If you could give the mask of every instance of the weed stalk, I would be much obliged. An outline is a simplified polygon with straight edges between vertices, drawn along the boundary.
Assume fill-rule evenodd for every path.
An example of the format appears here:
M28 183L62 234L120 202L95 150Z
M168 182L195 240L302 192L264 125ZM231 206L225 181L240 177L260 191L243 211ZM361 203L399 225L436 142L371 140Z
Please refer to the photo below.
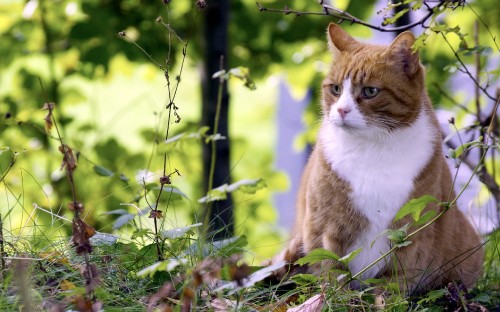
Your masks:
M85 265L82 272L85 282L86 294L87 298L83 300L87 302L95 301L94 295L94 291L100 281L98 271L95 265L90 263L89 255L92 251L92 246L89 239L95 234L95 229L84 222L81 218L84 208L83 204L77 200L76 188L74 178L74 172L77 166L77 159L69 146L65 144L61 135L56 119L53 114L55 106L53 102L46 101L42 109L49 111L44 119L47 132L51 131L53 125L55 127L59 144L60 142L59 150L63 155L62 168L66 168L66 173L71 191L72 202L68 203L68 207L73 213L73 230L72 241L75 247L76 253L83 256ZM40 80L41 86L43 90L43 85Z

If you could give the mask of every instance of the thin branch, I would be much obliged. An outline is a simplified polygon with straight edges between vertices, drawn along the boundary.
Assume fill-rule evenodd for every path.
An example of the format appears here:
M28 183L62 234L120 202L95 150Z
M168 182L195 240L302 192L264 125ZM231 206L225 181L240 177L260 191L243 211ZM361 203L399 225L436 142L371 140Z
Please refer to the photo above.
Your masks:
M486 171L478 175L479 180L486 186L488 190L493 196L498 206L500 202L500 186L496 182L493 176L492 176ZM472 160L465 156L461 161L463 163L472 170L478 166L478 164L474 164ZM445 142L446 146L452 149L456 149L458 147L449 140Z
M491 95L489 93L485 87L481 86L474 76L467 67L458 54L458 53L453 47L446 37L446 36L443 32L439 32L442 36L445 41L454 54L455 57L459 62L462 66L465 73L466 74L470 77L470 79L474 81L475 85L491 100L496 102L497 99Z
M456 106L460 108L466 112L472 115L475 115L474 112L473 112L464 105L460 103L454 98L445 91L439 84L435 83L433 83L433 86L437 89L439 93Z
M497 49L497 51L500 51L500 47L498 45L496 38L491 31L491 30L488 24L484 22L484 21L481 17L473 8L467 1L464 1L468 8L473 12L476 17L483 25L487 30L495 45Z
M420 25L425 28L425 23L433 16L434 12L433 8L426 5L428 11L426 15L419 20L413 23L398 27L386 27L374 25L364 21L354 16L347 12L333 7L327 4L320 0L318 4L322 6L323 10L319 12L300 11L291 9L286 6L284 9L276 9L264 7L261 3L257 2L256 4L261 12L265 11L267 12L282 13L286 15L291 14L298 16L304 15L308 15L331 16L339 19L339 24L345 21L358 24L363 25L372 29L377 30L383 32L399 32L410 29L416 26Z

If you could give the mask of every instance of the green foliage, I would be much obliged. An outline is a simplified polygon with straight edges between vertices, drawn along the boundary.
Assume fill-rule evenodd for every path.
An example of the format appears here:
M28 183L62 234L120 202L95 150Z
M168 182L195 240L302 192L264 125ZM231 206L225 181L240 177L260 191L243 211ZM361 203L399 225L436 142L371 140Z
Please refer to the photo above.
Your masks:
M206 203L219 200L226 199L227 193L231 193L237 190L240 190L248 194L254 194L258 191L266 187L266 185L263 179L255 179L251 180L246 179L230 184L225 184L214 189L210 190L206 196L198 200L199 203Z
M299 259L296 263L300 265L309 264L314 264L320 262L324 260L330 260L339 261L340 257L332 252L328 250L319 248L321 249L315 249L310 252L305 256Z
M388 239L393 243L395 247L402 247L410 245L412 243L409 239L408 241L408 236L407 232L409 227L409 223L405 225L399 229L393 230L385 230L384 233L387 234Z
M203 14L189 1L145 3L137 0L39 1L11 1L0 4L0 162L2 257L13 256L2 268L0 310L24 309L23 295L13 290L18 288L16 277L28 274L33 302L79 310L88 286L80 272L86 261L96 265L100 275L94 295L108 309L144 310L146 300L167 301L176 306L191 304L201 309L217 304L209 298L225 299L235 310L272 309L267 303L280 295L264 283L274 270L284 268L282 263L270 268L249 267L244 264L255 257L257 263L273 254L282 238L274 223L275 214L271 200L273 192L286 189L287 177L273 168L273 139L275 86L272 81L279 74L292 85L294 95L303 95L306 90L319 88L329 58L324 41L324 28L330 20L312 16L293 17L259 13L253 0L232 2L231 44L228 57L231 69L213 74L229 81L233 102L231 131L234 183L229 182L203 195L201 181L201 144L227 139L199 125L199 83L198 64L204 51L201 41ZM477 55L483 65L499 50L492 38L498 31L499 6L490 0L469 4L462 10L451 10L445 5L438 8L431 27L417 39L414 49L419 50L428 69L428 84L434 104L443 105L450 102L434 85L439 84L445 91L450 87L444 83L463 70L463 65L442 42L444 36L468 66ZM68 243L73 213L67 209L72 200L72 190L61 167L62 159L55 129L47 131L46 111L42 111L43 102L55 102L54 116L64 142L74 150L77 163L74 180L78 197L85 206L84 220L98 230L91 239L94 249L87 260L78 256ZM224 198L228 192L234 196L238 237L224 241L207 243L199 234L199 204ZM498 230L488 239L484 278L473 301L494 307L498 304ZM337 310L372 309L374 302L368 291L334 291L327 289L328 304ZM424 211L427 204L438 204L433 198L421 198L409 202L398 214L397 219L412 214L414 227L423 226L437 216L434 210ZM297 294L299 304L318 291L319 277L302 273L292 279L300 286L282 297L284 301ZM172 124L168 137L164 135L167 123L166 86L181 81L176 103L183 118L180 124ZM316 250L299 260L299 264L312 264L327 260L348 264L361 250L356 250L342 257L325 250ZM314 140L319 108L317 90L313 90L313 101L303 118L309 130L299 139L303 145ZM375 2L347 1L338 2L342 9L364 20L371 18ZM437 290L415 300L421 309L433 309L451 291ZM472 148L483 148L482 137L453 149L450 153L451 158L462 158ZM385 233L398 248L410 244L406 227ZM409 309L409 301L400 294L391 293L385 308L396 310ZM497 69L481 72L480 83L493 85L500 75ZM474 43L472 21L479 17L489 27L479 30L479 44ZM343 24L355 36L367 37L371 32L363 26ZM317 11L319 6L314 1L293 2L294 9ZM16 257L32 259L27 270L19 271L14 267ZM187 54L184 72L175 79L182 60L184 47ZM410 10L422 8L423 1L413 1ZM391 24L404 13L384 19ZM171 83L164 78L167 68L171 74ZM169 285L177 291L162 293ZM166 175L171 183L159 184ZM167 260L158 261L158 250ZM224 285L214 292L213 284ZM495 173L495 164L486 169ZM460 111L457 122L466 115ZM474 107L471 99L465 106ZM164 161L168 170L161 171Z
M394 221L398 221L408 215L411 214L414 220L415 221L419 221L421 212L426 208L428 204L432 203L436 203L439 201L431 195L425 195L419 198L412 199L408 202L397 212L395 218L394 216Z

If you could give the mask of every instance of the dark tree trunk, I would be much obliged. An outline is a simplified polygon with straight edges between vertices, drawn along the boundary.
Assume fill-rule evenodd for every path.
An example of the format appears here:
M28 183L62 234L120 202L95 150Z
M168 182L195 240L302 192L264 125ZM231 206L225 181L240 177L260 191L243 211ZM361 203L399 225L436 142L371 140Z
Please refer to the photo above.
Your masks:
M394 26L397 27L401 27L407 25L411 23L410 16L410 14L411 10L404 14L396 21ZM409 7L408 4L403 4L394 8L394 14L396 14L405 9ZM402 0L393 0L391 1L395 4L402 2ZM396 36L403 32L404 31L399 31L395 33L395 37Z
M207 1L208 6L205 10L204 35L204 64L202 80L202 92L203 100L201 125L210 127L209 133L213 132L216 113L219 85L219 79L212 79L211 76L221 68L221 55L223 59L222 67L227 70L227 50L228 40L227 36L229 13L229 0L211 0ZM216 159L212 187L217 187L230 181L230 151L228 125L229 96L226 82L223 86L218 132L227 139L216 141ZM209 215L209 238L220 239L232 236L234 231L233 218L233 207L231 197L229 193L227 199L208 204L204 213ZM204 192L208 191L212 144L203 144L203 180Z

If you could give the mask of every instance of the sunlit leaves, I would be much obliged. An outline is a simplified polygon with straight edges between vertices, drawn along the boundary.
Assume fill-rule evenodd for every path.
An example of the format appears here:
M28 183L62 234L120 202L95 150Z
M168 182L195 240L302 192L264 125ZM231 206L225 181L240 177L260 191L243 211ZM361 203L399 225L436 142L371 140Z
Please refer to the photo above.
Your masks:
M253 194L262 189L266 187L266 185L263 179L244 179L239 181L232 184L225 184L214 189L210 190L206 196L198 200L199 203L205 203L219 200L223 200L227 198L227 194L238 190L248 194Z
M188 259L186 258L183 258L179 259L171 259L157 262L140 270L137 274L138 277L144 277L148 276L152 277L156 272L163 271L169 272L173 270L179 266L184 265L188 263Z
M465 152L472 148L484 145L482 141L482 137L480 137L475 140L470 142L468 142L463 144L454 149L449 149L448 154L448 156L454 159L460 158L464 152Z
M436 203L439 201L434 197L429 195L425 195L416 199L412 199L408 202L399 210L394 218L395 221L399 220L410 214L411 214L414 220L417 221L419 220L421 212L425 209L427 205L432 203Z
M362 250L362 248L357 248L359 249L356 249L339 259L339 262L346 264L350 263Z
M118 229L122 227L128 223L132 220L137 216L142 216L148 213L151 209L147 207L135 213L130 213L127 211L123 209L118 209L107 212L105 213L108 214L116 214L121 215L115 221L113 225L113 229Z
M407 239L407 233L409 226L409 224L405 225L399 229L393 230L387 230L383 232L387 235L388 239L397 247L402 247L410 245L412 243L411 241Z
M93 168L96 173L101 176L108 177L110 177L114 175L114 173L110 170L102 166L96 165L94 165Z
M7 147L4 147L0 148L0 183L4 179L9 170L14 166L18 153L14 152L11 148Z
M299 285L310 285L318 283L320 279L318 276L311 274L297 274L293 276L292 275L291 280L292 280Z
M362 248L356 249L342 257L341 257L329 250L319 248L311 251L306 255L295 262L299 265L307 265L305 264L312 265L318 263L325 260L329 261L333 261L337 263L341 263L346 265L350 263L362 250Z
M256 86L254 82L250 77L249 69L247 67L243 67L239 67L233 68L228 71L224 70L221 70L213 74L212 77L214 79L218 78L220 79L227 80L232 77L238 78L239 79L243 81L245 86L251 90L255 90Z
M193 235L194 234L193 229L202 226L202 223L197 223L189 226L171 229L169 230L161 231L161 235L163 239L175 239L183 236L187 234Z
M382 24L385 26L391 24L393 24L398 20L411 9L407 8L405 8L395 14L391 17L388 17L384 18L384 20Z
M305 256L297 260L296 263L300 265L310 264L311 265L320 262L324 260L328 260L339 261L340 257L334 253L328 250L319 248L311 251Z
M426 294L426 296L419 300L417 303L420 305L432 303L439 299L444 297L447 293L447 289L436 289L438 290L433 290Z

